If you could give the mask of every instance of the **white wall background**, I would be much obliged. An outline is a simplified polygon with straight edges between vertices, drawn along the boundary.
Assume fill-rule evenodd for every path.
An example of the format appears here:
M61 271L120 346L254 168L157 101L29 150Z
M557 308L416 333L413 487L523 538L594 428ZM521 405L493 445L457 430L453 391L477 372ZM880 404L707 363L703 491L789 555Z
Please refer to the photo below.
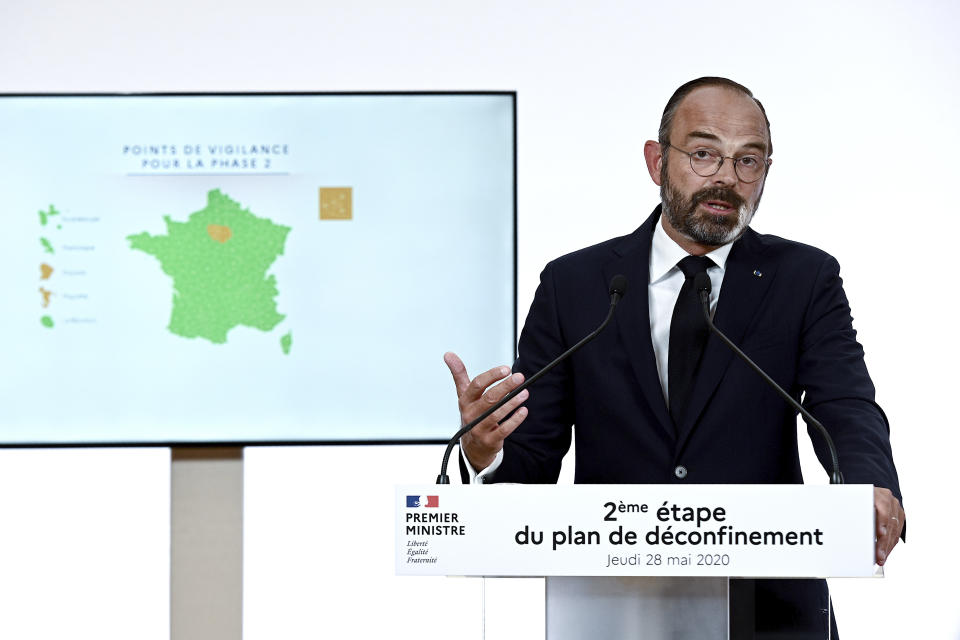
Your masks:
M951 1L762 3L758 2L479 2L362 0L339 2L170 0L160 3L107 0L4 0L0 7L0 92L116 91L516 89L519 93L519 301L524 316L543 263L561 253L634 229L658 198L643 168L642 142L655 136L661 108L676 85L703 74L730 76L755 90L772 119L775 161L755 228L820 246L838 256L881 403L889 415L910 525L910 542L894 551L885 580L837 582L835 600L845 638L898 637L960 638L953 540L960 524L952 492L959 425L952 406L957 348L954 244L960 236L955 190L960 104L960 6ZM432 481L440 452L437 446L375 449L321 448L247 450L245 630L246 638L442 638L456 626L461 637L480 638L479 581L449 579L401 579L391 576L392 484ZM169 453L164 450L0 451L0 638L168 638ZM543 605L528 580L514 599L527 609ZM488 286L481 274L464 273L464 288ZM487 637L509 637L504 628L488 627ZM452 396L423 401L449 404L456 420ZM473 372L500 363L473 362Z

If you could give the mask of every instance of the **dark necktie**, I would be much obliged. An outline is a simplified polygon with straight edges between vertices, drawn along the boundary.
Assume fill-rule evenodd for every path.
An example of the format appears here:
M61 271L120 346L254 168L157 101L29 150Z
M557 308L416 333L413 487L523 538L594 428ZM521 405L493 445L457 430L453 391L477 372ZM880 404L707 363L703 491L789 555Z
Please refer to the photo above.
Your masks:
M708 338L709 330L703 316L702 306L698 295L694 288L694 276L715 264L707 256L688 256L679 262L678 266L685 276L673 313L670 328L668 364L668 392L670 413L676 427L680 427L693 385L702 354Z

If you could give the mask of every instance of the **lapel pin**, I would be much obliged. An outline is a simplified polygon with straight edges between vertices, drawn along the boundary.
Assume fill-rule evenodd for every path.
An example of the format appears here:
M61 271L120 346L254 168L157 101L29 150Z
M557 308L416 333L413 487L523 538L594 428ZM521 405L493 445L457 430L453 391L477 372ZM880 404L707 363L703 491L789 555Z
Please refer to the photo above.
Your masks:
M759 278L763 275L761 271L757 270L754 270L753 275Z

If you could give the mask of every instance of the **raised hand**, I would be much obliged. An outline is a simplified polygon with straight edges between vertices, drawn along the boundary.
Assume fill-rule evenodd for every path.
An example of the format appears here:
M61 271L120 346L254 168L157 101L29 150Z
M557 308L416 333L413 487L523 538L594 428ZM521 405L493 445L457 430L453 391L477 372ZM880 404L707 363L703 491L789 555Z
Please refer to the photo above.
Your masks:
M524 376L518 373L510 375L509 366L494 367L471 380L461 359L453 352L444 353L444 360L452 375L457 393L462 426L474 420L523 382ZM479 472L491 464L503 446L503 441L527 417L527 409L521 405L529 396L528 390L524 390L502 407L462 437L462 445L467 458L475 470Z

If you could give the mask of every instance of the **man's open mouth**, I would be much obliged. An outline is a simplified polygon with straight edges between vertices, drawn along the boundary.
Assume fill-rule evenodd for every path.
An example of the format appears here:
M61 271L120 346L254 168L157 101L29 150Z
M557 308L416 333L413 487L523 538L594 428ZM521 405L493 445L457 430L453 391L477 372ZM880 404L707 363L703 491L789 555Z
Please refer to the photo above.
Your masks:
M701 203L709 210L718 214L726 214L732 212L734 208L731 204L725 201L715 200L708 200Z

